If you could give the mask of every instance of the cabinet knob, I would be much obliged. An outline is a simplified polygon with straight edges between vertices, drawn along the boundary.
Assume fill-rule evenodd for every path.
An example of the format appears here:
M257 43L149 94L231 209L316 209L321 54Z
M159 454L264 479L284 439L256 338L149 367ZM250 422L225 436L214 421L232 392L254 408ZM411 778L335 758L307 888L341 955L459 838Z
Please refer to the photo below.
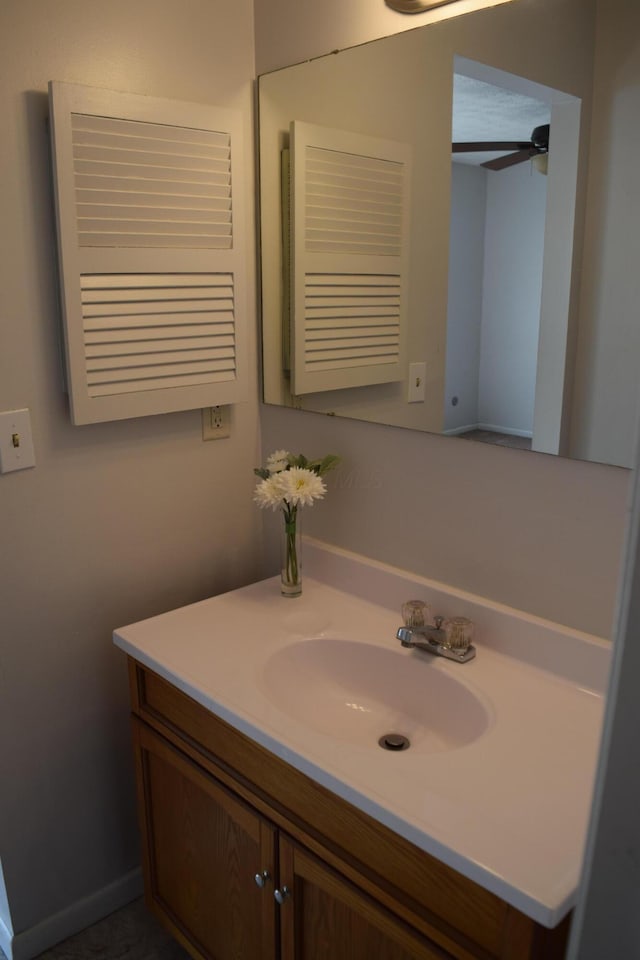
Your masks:
M278 904L282 905L289 896L290 896L291 892L286 885L280 889L276 888L274 891L274 896Z
M262 872L256 873L254 878L256 885L263 889L270 878L270 874L267 870L263 870Z

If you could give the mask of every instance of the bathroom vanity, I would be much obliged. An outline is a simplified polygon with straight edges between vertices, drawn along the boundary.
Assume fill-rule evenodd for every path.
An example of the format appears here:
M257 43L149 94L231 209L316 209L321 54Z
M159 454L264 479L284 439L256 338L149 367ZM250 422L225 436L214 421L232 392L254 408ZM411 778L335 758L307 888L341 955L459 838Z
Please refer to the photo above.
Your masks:
M310 541L304 542L306 579L301 599L281 598L278 580L269 580L115 631L115 643L128 654L146 897L149 906L193 956L221 960L422 960L439 958L515 960L562 958L578 881L597 752L608 660L607 643ZM414 597L426 599L445 616L461 614L475 619L478 656L466 665L403 649L395 638L401 602ZM406 735L412 746L398 753L381 749L377 741L385 732Z

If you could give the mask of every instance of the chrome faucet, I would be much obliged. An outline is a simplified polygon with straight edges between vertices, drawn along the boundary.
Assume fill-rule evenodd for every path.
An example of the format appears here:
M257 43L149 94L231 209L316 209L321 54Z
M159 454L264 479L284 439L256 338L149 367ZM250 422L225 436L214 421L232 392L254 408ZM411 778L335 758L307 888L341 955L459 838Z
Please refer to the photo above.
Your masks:
M432 625L425 623L425 615L429 610L429 606L421 601L409 601L401 606L404 623L396 632L396 638L400 640L403 647L419 649L464 664L476 657L476 650L471 641L474 623L466 618L457 617L446 620L441 616L434 616Z

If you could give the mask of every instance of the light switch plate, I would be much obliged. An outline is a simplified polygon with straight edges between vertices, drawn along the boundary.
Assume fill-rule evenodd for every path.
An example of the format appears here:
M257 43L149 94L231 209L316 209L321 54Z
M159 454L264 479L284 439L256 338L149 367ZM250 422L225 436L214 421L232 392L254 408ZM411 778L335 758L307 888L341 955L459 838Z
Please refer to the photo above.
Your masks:
M426 394L426 362L415 362L409 364L408 393L408 403L420 402L424 402Z
M6 411L0 413L0 470L2 474L35 466L35 456L32 436L29 410L24 409Z

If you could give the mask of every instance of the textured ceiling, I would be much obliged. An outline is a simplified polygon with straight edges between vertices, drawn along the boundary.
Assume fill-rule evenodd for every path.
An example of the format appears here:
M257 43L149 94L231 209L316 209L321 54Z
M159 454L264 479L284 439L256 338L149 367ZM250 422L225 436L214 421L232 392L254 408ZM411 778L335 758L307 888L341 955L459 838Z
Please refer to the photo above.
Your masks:
M453 105L453 142L493 140L529 140L535 126L549 123L550 111L548 104L534 98L459 74L454 74ZM453 154L453 161L475 165L503 154L486 152L479 154Z

